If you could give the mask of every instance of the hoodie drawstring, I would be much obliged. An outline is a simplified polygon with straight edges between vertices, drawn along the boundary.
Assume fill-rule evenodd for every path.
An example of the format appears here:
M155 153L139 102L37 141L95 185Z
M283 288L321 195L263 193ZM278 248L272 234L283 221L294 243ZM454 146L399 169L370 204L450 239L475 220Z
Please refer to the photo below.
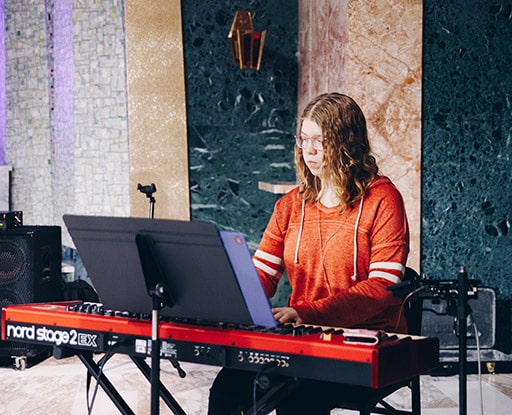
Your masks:
M364 194L360 202L359 211L356 220L354 228L354 249L353 266L354 272L352 276L351 277L353 281L356 281L357 277L357 236L359 224L362 213L363 204L364 198Z
M297 240L295 252L294 263L297 264L298 262L298 254L301 238L302 233L303 229L305 213L305 201L306 200L302 199L301 214L301 219L298 237Z

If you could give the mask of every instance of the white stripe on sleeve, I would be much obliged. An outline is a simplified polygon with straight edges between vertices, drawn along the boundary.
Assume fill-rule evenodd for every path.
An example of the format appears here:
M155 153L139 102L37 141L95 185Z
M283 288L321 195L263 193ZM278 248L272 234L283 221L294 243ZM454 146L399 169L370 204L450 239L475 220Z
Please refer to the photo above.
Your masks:
M268 266L262 262L258 260L253 258L253 262L255 266L255 267L260 269L264 272L272 276L277 276L279 271L273 268Z

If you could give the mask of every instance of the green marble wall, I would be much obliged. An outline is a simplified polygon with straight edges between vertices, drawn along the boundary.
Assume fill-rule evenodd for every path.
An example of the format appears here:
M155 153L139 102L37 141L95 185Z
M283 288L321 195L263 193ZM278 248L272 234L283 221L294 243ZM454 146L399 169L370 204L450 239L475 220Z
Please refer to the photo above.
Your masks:
M481 279L489 286L499 288L501 295L508 298L512 296L509 271L512 264L512 235L510 228L512 209L512 101L512 40L511 1L463 0L444 2L425 0L424 6L423 120L422 211L422 269L428 277L454 277L459 264L466 265L470 277Z
M296 1L288 0L235 1L201 0L185 0L182 4L189 152L191 220L212 221L222 228L239 230L247 235L251 248L256 248L277 197L258 189L258 181L294 181L293 148L297 107L297 50L298 10ZM255 31L268 30L260 70L242 70L233 64L227 36L236 10L251 10Z
M212 221L221 228L238 230L244 233L252 250L256 249L278 196L258 189L258 181L294 181L293 147L297 113L297 92L298 4L296 0L231 1L205 0L183 0L182 5L189 155L191 219L198 221ZM227 36L236 10L248 10L252 12L254 30L267 31L260 71L242 70L233 64ZM289 290L287 279L283 278L281 288L272 300L273 304L285 304Z
M497 290L498 306L497 336L508 337L511 328L510 315L512 251L512 126L512 2L495 0L454 0L447 2L424 0L423 79L422 220L422 270L428 278L456 278L458 265L465 264L470 278L481 279L483 284ZM510 343L508 338L499 342Z

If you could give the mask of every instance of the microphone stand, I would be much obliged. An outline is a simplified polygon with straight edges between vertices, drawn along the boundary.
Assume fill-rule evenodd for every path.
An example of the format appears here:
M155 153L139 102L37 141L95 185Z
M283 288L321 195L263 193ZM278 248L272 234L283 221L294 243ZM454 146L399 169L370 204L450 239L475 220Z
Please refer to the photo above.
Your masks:
M435 280L428 281L424 280L417 283L406 281L395 286L388 287L388 290L393 291L395 296L404 298L408 295L416 295L421 298L453 298L456 302L456 308L447 314L456 317L458 334L459 362L459 415L467 415L467 317L471 313L471 309L468 303L468 289L476 290L481 281L477 280L468 280L466 269L462 264L458 272L458 278L456 282L454 281L442 281L442 284L437 284ZM451 294L456 292L456 297Z
M467 360L467 318L469 311L467 292L468 287L467 280L467 275L465 267L461 266L458 273L458 294L457 313L459 337L459 415L466 415L467 411L467 385L466 381L467 377L467 372L466 368Z

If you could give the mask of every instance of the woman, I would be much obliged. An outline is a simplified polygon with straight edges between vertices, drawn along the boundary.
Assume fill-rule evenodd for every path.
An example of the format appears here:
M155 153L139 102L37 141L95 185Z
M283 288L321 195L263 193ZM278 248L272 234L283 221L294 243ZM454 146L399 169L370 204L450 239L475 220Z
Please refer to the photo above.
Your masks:
M371 154L365 118L356 101L338 92L319 95L308 104L299 120L295 151L295 161L300 185L278 200L254 258L265 291L269 299L275 294L279 280L286 270L292 289L287 306L273 309L274 317L281 323L306 323L348 328L353 327L406 332L405 319L401 316L400 299L394 297L386 288L402 280L409 249L409 234L404 204L400 193L388 178L379 175L375 158ZM222 369L211 388L209 415L237 413L251 405L251 389L255 374L246 372ZM278 414L328 414L336 406L340 384L309 380L303 382L293 394L281 402L277 408Z

